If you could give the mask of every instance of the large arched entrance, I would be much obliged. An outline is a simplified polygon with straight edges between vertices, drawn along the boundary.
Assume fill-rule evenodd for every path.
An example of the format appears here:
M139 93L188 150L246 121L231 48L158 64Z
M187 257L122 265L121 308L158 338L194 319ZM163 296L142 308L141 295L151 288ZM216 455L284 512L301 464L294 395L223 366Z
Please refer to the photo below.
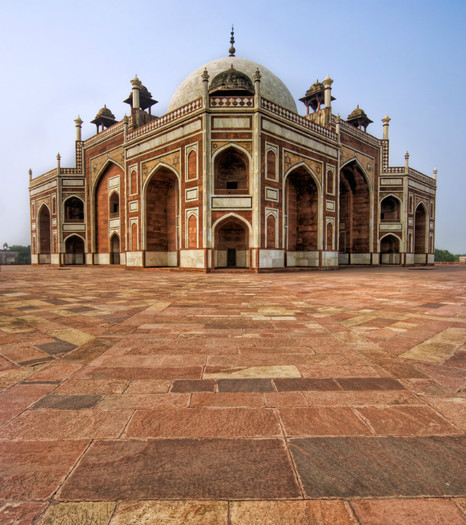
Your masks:
M65 241L65 259L64 261L66 265L80 265L84 264L84 242L82 238L76 235L70 235Z
M396 236L391 234L385 236L380 242L380 260L381 264L400 264L400 239Z
M112 263L112 249L109 238L110 232L110 221L112 221L112 227L116 229L119 225L120 216L118 203L119 199L118 193L120 186L120 182L123 180L121 168L112 162L109 163L100 176L94 190L94 202L93 206L94 212L94 246L96 255L94 262L98 264L105 264Z
M146 187L145 196L145 230L146 244L145 265L154 267L178 266L179 234L177 225L179 192L178 178L172 171L162 166L152 176Z
M119 234L114 233L111 238L110 241L110 264L114 264L116 265L120 264L120 239L118 235Z
M247 226L243 221L235 217L228 217L218 224L215 230L214 266L218 268L249 268L249 234Z
M316 183L305 166L300 166L288 174L285 183L285 204L286 226L285 246L286 250L286 266L311 266L318 265L318 233L319 229L318 202L318 189Z
M371 264L370 245L370 237L371 233L370 222L370 192L369 185L357 162L353 161L342 168L340 176L340 220L339 249L340 253L339 264Z
M44 205L40 208L39 213L38 221L39 227L39 264L50 264L51 260L51 229L50 212L47 206Z
M414 233L414 242L415 264L425 264L427 261L426 256L427 252L426 245L426 231L427 221L426 216L427 214L424 206L421 202L417 207L415 212Z

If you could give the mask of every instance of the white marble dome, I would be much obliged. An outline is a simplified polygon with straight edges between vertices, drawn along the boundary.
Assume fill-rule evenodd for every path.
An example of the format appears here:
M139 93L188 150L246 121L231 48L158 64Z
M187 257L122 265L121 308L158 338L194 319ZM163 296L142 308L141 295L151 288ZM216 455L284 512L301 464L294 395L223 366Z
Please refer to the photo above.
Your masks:
M291 94L283 82L275 75L265 67L255 62L239 57L225 57L210 62L200 67L193 72L182 82L173 95L169 103L168 112L172 111L202 96L203 92L202 74L206 68L211 82L215 76L224 71L231 68L232 63L235 69L248 75L251 79L258 68L262 76L261 81L261 96L297 114L297 109L296 104Z

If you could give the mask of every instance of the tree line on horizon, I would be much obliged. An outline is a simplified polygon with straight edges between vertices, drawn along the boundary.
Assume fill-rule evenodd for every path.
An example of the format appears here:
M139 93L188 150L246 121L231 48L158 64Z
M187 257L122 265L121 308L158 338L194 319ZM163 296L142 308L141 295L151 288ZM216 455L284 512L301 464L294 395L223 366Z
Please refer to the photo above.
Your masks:
M7 243L3 243L3 250L13 251L17 251L18 254L15 260L15 264L31 264L31 254L30 245L26 246L20 245L8 245ZM439 249L435 249L435 262L459 262L459 257L466 254L453 254L446 250Z

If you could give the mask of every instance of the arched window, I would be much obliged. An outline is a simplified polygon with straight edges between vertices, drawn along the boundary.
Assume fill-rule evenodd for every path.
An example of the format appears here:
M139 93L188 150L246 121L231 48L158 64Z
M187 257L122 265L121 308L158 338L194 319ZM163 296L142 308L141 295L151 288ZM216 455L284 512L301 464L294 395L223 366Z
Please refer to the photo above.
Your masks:
M65 218L65 222L84 222L84 206L82 200L76 197L71 197L66 200L64 206Z
M188 180L192 180L197 178L197 153L195 150L191 150L188 156Z
M136 170L132 170L130 178L130 193L133 194L137 193L137 175Z
M111 194L110 201L110 217L118 217L119 215L119 197L118 193L115 192Z
M380 217L382 221L394 222L398 222L400 219L400 203L398 199L392 196L388 196L382 200L381 205L381 217Z
M229 148L218 154L215 160L215 167L214 171L215 175L215 193L220 194L244 194L248 192L249 172L248 160L246 156L234 148Z
M132 251L136 251L138 248L138 227L136 223L133 223L131 227L131 241Z
M268 249L276 249L276 217L272 214L267 215L266 228L266 236L267 234L266 247Z
M276 167L276 157L275 153L271 150L270 149L267 153L267 177L268 179L277 180Z
M334 174L333 172L329 170L327 173L327 191L329 194L333 194L335 193L334 186Z

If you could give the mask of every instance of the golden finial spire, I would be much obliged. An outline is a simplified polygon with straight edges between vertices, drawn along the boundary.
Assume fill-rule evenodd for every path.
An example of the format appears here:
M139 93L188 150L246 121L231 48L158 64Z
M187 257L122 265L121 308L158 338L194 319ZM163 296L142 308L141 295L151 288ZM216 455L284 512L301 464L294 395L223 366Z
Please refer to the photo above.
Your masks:
M234 45L235 41L234 36L234 27L232 24L232 28L230 41L231 45L229 49L229 55L230 57L234 57L236 51Z

